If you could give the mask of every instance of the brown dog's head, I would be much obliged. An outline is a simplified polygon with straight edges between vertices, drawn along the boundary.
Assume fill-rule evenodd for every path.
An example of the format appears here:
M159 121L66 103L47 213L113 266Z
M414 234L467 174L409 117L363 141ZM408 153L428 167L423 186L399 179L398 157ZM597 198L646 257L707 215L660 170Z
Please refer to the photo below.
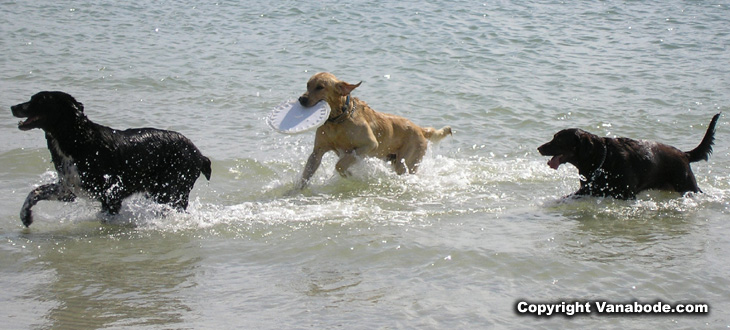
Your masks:
M555 134L552 140L538 147L540 154L544 156L554 156L547 162L551 168L556 169L563 163L570 163L576 166L579 170L590 164L595 156L594 148L600 143L600 138L595 135L579 129L572 128L562 130Z
M313 106L324 99L329 104L332 109L340 109L345 101L341 99L349 94L362 83L355 84L355 85L342 81L338 80L335 76L330 73L325 72L321 72L312 76L307 83L307 91L298 99L301 105L305 107L309 107Z
M26 120L19 122L18 127L21 130L28 130L36 128L47 129L53 125L57 125L67 119L83 116L83 104L77 101L70 95L66 93L57 91L51 92L45 91L34 94L29 101L11 107L12 115L19 118L27 118Z

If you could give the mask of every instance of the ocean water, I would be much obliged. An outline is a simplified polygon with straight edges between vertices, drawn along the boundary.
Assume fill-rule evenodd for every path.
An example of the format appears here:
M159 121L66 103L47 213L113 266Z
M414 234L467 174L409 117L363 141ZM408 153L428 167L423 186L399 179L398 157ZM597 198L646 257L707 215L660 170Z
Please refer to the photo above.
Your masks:
M730 326L730 222L730 6L720 1L628 1L571 2L531 1L405 1L151 2L0 1L0 142L0 329L335 329L616 328L725 328ZM153 127L176 130L190 138L213 162L213 180L198 179L187 213L170 213L138 196L126 201L119 216L103 215L97 202L40 202L35 208L35 223L26 230L17 215L29 190L56 179L42 131L19 131L9 108L41 90L63 90L83 102L89 119L114 128ZM453 126L455 135L430 148L419 174L397 176L380 161L367 159L356 164L353 177L342 178L334 171L335 155L327 155L308 190L291 193L313 146L313 132L286 136L270 130L263 119L278 104L303 93L308 77L325 70L351 83L364 82L353 93L379 111L405 116L422 126ZM631 202L605 198L563 199L578 188L578 173L570 164L553 171L535 149L562 128L578 127L602 136L621 136L660 141L688 151L699 143L713 114L721 112L712 158L692 165L703 193L686 196L650 190ZM516 302L580 302L705 303L711 308L707 315L589 315L537 317L516 313Z

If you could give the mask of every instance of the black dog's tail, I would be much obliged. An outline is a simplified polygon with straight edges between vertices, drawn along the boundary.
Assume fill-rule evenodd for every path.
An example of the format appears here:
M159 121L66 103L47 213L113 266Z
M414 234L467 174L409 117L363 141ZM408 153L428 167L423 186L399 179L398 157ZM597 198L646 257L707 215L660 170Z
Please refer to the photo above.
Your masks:
M702 160L707 161L712 153L712 148L714 141L715 127L721 113L717 113L712 119L709 125L705 135L700 144L694 149L686 153L689 158L689 162L696 162Z
M205 176L207 180L210 180L212 172L211 167L211 163L210 159L206 157L201 155L201 161L202 165L201 169L201 173Z

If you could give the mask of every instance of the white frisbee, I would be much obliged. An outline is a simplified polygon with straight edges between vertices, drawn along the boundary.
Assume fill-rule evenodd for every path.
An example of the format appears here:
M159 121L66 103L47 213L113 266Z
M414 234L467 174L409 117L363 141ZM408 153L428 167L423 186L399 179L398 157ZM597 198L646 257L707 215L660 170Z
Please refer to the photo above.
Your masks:
M300 133L321 126L328 119L331 109L325 100L321 101L311 107L303 107L298 100L289 100L282 103L273 109L271 113L267 116L266 121L271 128L281 133L290 134Z

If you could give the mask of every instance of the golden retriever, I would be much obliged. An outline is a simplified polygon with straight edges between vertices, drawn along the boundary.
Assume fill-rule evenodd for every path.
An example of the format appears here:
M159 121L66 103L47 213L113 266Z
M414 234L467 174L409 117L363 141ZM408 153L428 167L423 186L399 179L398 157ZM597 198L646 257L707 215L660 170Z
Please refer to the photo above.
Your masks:
M299 190L304 188L320 165L323 154L333 150L339 158L335 168L341 176L349 175L348 168L360 157L374 157L391 162L397 174L416 173L428 145L428 141L437 142L453 132L448 125L438 130L430 127L422 128L404 117L377 112L371 108L363 101L355 97L351 97L350 93L362 83L352 84L339 80L332 73L321 72L312 76L307 83L307 90L298 100L303 107L311 107L323 100L332 108L328 120L317 129L313 151L309 157L298 185Z

